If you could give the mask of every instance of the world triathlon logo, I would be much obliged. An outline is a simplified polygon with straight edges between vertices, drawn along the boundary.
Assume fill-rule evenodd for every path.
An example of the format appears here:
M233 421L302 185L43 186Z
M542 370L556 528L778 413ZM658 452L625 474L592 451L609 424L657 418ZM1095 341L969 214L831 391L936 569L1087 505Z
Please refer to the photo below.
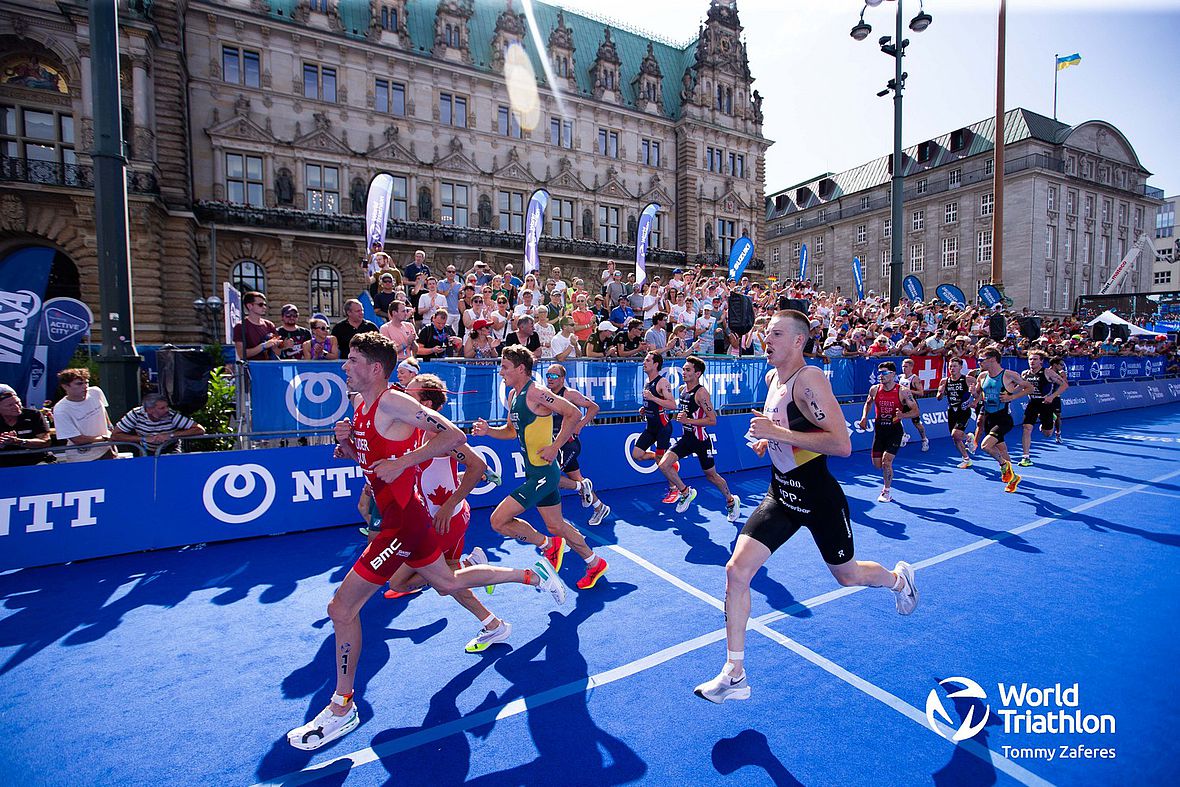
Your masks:
M239 524L253 521L267 512L275 500L276 486L272 474L262 465L248 464L223 466L211 474L204 485L202 497L205 510L217 520L230 524Z
M973 702L958 727L953 733L950 739L956 743L973 737L983 730L990 717L990 706L980 703ZM926 715L929 727L941 736L946 737L935 716L940 717L944 724L953 728L954 723L944 707L939 688L933 688L928 695L926 705ZM956 684L964 688L946 693L947 699L986 700L986 694L983 689L977 682L965 677L950 677L939 682L939 686L945 687L949 684ZM980 704L983 708L982 718L976 722L974 716Z
M350 405L344 378L338 374L326 372L303 372L295 375L287 387L285 398L286 406L290 415L300 423L312 427L322 427L335 424L347 411Z

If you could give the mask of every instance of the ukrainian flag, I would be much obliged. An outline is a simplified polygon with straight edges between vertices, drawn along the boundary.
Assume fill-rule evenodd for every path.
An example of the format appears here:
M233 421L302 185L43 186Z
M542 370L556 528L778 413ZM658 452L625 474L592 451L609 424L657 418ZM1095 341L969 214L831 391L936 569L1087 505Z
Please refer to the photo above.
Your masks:
M1057 57L1056 62L1056 67L1058 71L1062 70L1066 68L1080 64L1081 58L1079 52L1065 56Z

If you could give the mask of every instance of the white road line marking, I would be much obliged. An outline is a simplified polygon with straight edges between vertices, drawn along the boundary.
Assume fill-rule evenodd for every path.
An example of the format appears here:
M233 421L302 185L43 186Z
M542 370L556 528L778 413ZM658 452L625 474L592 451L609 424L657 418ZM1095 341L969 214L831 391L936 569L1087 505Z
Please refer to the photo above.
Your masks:
M1057 479L1048 477L1028 475L1027 473L1021 476L1027 480L1042 481L1057 484L1064 488L1075 486L1082 486L1120 491L1125 488L1114 485L1078 481L1074 479L1069 479L1067 484L1062 484L1061 479ZM1145 489L1140 489L1133 492L1135 494L1145 494L1180 499L1180 494L1171 493Z

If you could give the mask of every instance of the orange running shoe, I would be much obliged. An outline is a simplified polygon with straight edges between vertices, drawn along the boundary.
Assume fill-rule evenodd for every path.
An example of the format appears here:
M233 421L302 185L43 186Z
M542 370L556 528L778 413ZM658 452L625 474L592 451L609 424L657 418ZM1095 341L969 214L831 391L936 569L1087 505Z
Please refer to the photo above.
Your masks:
M588 567L585 576L576 583L578 590L587 590L593 588L601 577L605 574L609 566L605 559L599 556L593 567Z
M1011 482L1014 476L1014 472L1010 462L1006 462L1001 468L1001 481L1007 484Z
M559 572L562 564L565 546L565 542L563 538L551 536L549 547L542 551L542 555L553 567L555 572Z
M1013 474L1012 478L1008 482L1005 488L1005 493L1011 493L1015 492L1022 478L1020 475Z
M664 504L674 504L679 498L679 492L674 488L670 488L661 502Z
M396 599L406 597L422 591L422 586L408 591L403 592L401 591L396 591L391 589L384 591L384 597L387 599Z

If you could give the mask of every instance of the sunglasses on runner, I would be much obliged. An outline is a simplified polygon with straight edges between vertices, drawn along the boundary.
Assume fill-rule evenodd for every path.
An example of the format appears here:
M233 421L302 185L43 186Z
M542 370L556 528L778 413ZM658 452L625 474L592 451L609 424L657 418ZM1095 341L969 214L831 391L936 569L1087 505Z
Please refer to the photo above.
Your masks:
M561 375L557 373L546 373L545 377L549 380L554 380L561 379Z

